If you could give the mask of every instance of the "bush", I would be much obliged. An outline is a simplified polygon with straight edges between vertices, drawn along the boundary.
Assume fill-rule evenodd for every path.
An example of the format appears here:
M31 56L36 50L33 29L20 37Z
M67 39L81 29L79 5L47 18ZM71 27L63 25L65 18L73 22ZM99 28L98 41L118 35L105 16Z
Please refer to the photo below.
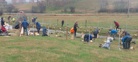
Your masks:
M9 5L8 4L6 8L8 13L17 13L18 11L17 7L16 9L14 5L10 4Z
M122 13L123 12L127 12L127 2L125 1L116 1L114 4L114 12L118 12Z
M75 7L70 7L70 11L71 13L75 13Z
M37 6L32 6L31 12L34 13L44 13L46 9L46 3L43 1L39 2L37 2Z
M0 16L4 15L3 14L3 11L1 9L0 11Z

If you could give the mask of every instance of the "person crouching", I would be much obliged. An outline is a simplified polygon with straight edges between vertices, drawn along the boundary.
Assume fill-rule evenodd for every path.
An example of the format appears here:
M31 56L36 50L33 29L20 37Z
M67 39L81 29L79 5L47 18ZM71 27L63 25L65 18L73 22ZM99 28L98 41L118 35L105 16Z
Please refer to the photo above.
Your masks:
M92 42L93 36L92 38L92 34L85 34L84 37L84 42Z
M118 30L114 29L110 29L109 32L110 36L113 37L114 41L118 32Z
M94 38L93 36L94 39L98 38L98 35L100 31L100 29L96 28L93 32Z
M129 33L128 35L126 31L123 33L125 33L122 39L123 47L125 49L130 49L130 45L132 38L132 37Z
M113 37L109 36L108 35L107 39L104 44L100 44L99 47L110 49L111 42L113 41Z

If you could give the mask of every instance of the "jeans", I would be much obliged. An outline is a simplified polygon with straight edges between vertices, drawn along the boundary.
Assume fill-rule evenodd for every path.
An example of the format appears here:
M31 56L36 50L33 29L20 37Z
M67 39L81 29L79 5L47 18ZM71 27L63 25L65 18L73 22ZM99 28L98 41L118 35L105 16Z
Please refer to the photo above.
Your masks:
M126 49L127 49L126 44L126 42L123 42L123 48Z
M130 47L130 43L132 39L131 37L130 37L126 39L126 48L129 49Z
M28 29L27 28L23 28L24 30L24 35L26 32L27 37L28 35Z

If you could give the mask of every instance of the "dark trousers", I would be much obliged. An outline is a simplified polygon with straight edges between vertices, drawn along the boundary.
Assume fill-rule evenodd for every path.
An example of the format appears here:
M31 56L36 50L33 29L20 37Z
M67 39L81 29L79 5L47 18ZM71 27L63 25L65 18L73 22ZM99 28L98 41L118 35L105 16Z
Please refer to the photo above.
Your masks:
M128 37L126 44L126 48L129 49L130 47L130 43L132 39L131 36L129 39Z
M93 34L95 39L96 37L97 39L97 35L99 34Z
M116 26L116 30L119 29L119 26Z
M40 28L37 28L37 32L40 33Z
M126 49L127 49L126 44L126 42L123 42L123 48Z
M128 37L125 41L124 43L123 41L123 48L125 49L129 49L130 47L130 43L132 39L131 36L129 39Z
M63 27L64 23L62 23L61 27Z
M77 29L74 29L74 37L76 37L76 35Z

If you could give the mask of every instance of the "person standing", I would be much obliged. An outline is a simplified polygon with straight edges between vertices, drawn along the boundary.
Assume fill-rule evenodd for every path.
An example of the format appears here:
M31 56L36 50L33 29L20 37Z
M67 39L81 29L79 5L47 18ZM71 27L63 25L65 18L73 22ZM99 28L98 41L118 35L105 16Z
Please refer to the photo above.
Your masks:
M119 29L119 25L120 26L118 22L114 21L115 26L116 30Z
M1 17L1 26L5 25L5 23L3 17Z
M77 28L80 28L78 26L78 22L75 22L74 27L74 37L76 37Z
M61 25L63 28L64 22L64 20L61 21Z
M24 31L23 32L25 35L25 32L28 37L28 29L27 29L29 25L29 24L25 18L21 25L22 26Z

